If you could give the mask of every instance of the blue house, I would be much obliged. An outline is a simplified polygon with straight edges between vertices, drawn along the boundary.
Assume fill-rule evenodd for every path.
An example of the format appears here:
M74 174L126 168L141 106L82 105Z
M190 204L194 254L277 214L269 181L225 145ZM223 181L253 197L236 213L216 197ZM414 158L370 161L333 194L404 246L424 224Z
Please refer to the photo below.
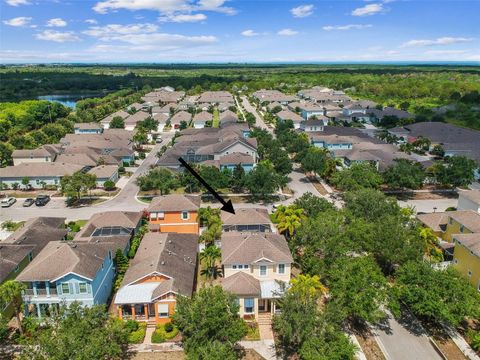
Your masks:
M97 304L105 304L111 292L115 273L113 258L115 254L115 243L93 243L70 241L51 241L41 252L22 272L16 279L25 283L27 287L23 296L26 314L31 314L40 317L54 313L60 304L69 304L75 301L79 301L86 306L91 306Z

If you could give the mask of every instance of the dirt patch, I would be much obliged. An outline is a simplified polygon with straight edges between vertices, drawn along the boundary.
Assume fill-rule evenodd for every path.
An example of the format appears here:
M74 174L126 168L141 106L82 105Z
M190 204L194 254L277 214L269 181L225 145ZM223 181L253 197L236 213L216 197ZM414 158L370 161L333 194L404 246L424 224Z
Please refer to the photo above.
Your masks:
M319 193L323 196L327 195L328 193L328 192L322 184L314 177L312 177L308 176L307 178L313 185Z
M458 198L458 194L451 192L434 192L436 191L428 192L412 192L394 193L386 191L386 195L393 196L399 200L434 200L454 198Z
M355 329L353 331L365 355L368 360L386 360L386 359L374 337L372 333L369 329L363 329L359 330Z
M136 353L132 358L131 356L131 360L182 360L186 359L186 354L182 351L175 351L171 352L142 352Z
M427 324L423 324L435 342L438 347L446 357L450 360L467 360L467 359L451 338L447 335L443 329Z
M245 354L242 360L263 360L265 359L254 350L252 349L246 349L245 352Z

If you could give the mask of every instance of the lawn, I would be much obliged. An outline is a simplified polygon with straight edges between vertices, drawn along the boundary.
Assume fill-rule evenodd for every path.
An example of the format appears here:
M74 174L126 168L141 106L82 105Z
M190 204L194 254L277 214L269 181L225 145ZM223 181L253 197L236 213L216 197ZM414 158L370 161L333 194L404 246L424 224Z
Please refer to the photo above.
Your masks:
M219 126L219 114L218 109L215 108L213 114L212 127L214 128L218 128Z

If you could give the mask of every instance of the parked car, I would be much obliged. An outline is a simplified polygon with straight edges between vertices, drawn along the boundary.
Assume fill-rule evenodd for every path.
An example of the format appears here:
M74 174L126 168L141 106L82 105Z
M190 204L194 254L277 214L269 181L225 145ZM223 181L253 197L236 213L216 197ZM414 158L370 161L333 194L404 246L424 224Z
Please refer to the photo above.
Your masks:
M163 142L163 139L161 137L157 137L156 140L156 144L159 144Z
M9 197L2 199L0 203L0 207L4 208L9 207L15 203L17 201L16 198L12 197Z
M26 198L23 204L23 207L29 207L35 203L35 199L31 198L27 198L27 200Z
M38 206L45 206L50 200L50 196L48 195L38 195L36 199L35 200L35 205Z

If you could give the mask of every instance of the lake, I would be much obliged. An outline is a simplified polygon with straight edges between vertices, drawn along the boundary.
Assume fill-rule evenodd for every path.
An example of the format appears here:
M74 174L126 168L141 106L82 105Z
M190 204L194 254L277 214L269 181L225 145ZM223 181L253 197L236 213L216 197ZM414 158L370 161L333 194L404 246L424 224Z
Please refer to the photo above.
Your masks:
M98 97L102 97L106 95L106 93L82 93L80 94L65 94L45 95L36 97L39 100L45 100L59 103L63 105L72 109L75 109L77 101L82 100L88 98Z

